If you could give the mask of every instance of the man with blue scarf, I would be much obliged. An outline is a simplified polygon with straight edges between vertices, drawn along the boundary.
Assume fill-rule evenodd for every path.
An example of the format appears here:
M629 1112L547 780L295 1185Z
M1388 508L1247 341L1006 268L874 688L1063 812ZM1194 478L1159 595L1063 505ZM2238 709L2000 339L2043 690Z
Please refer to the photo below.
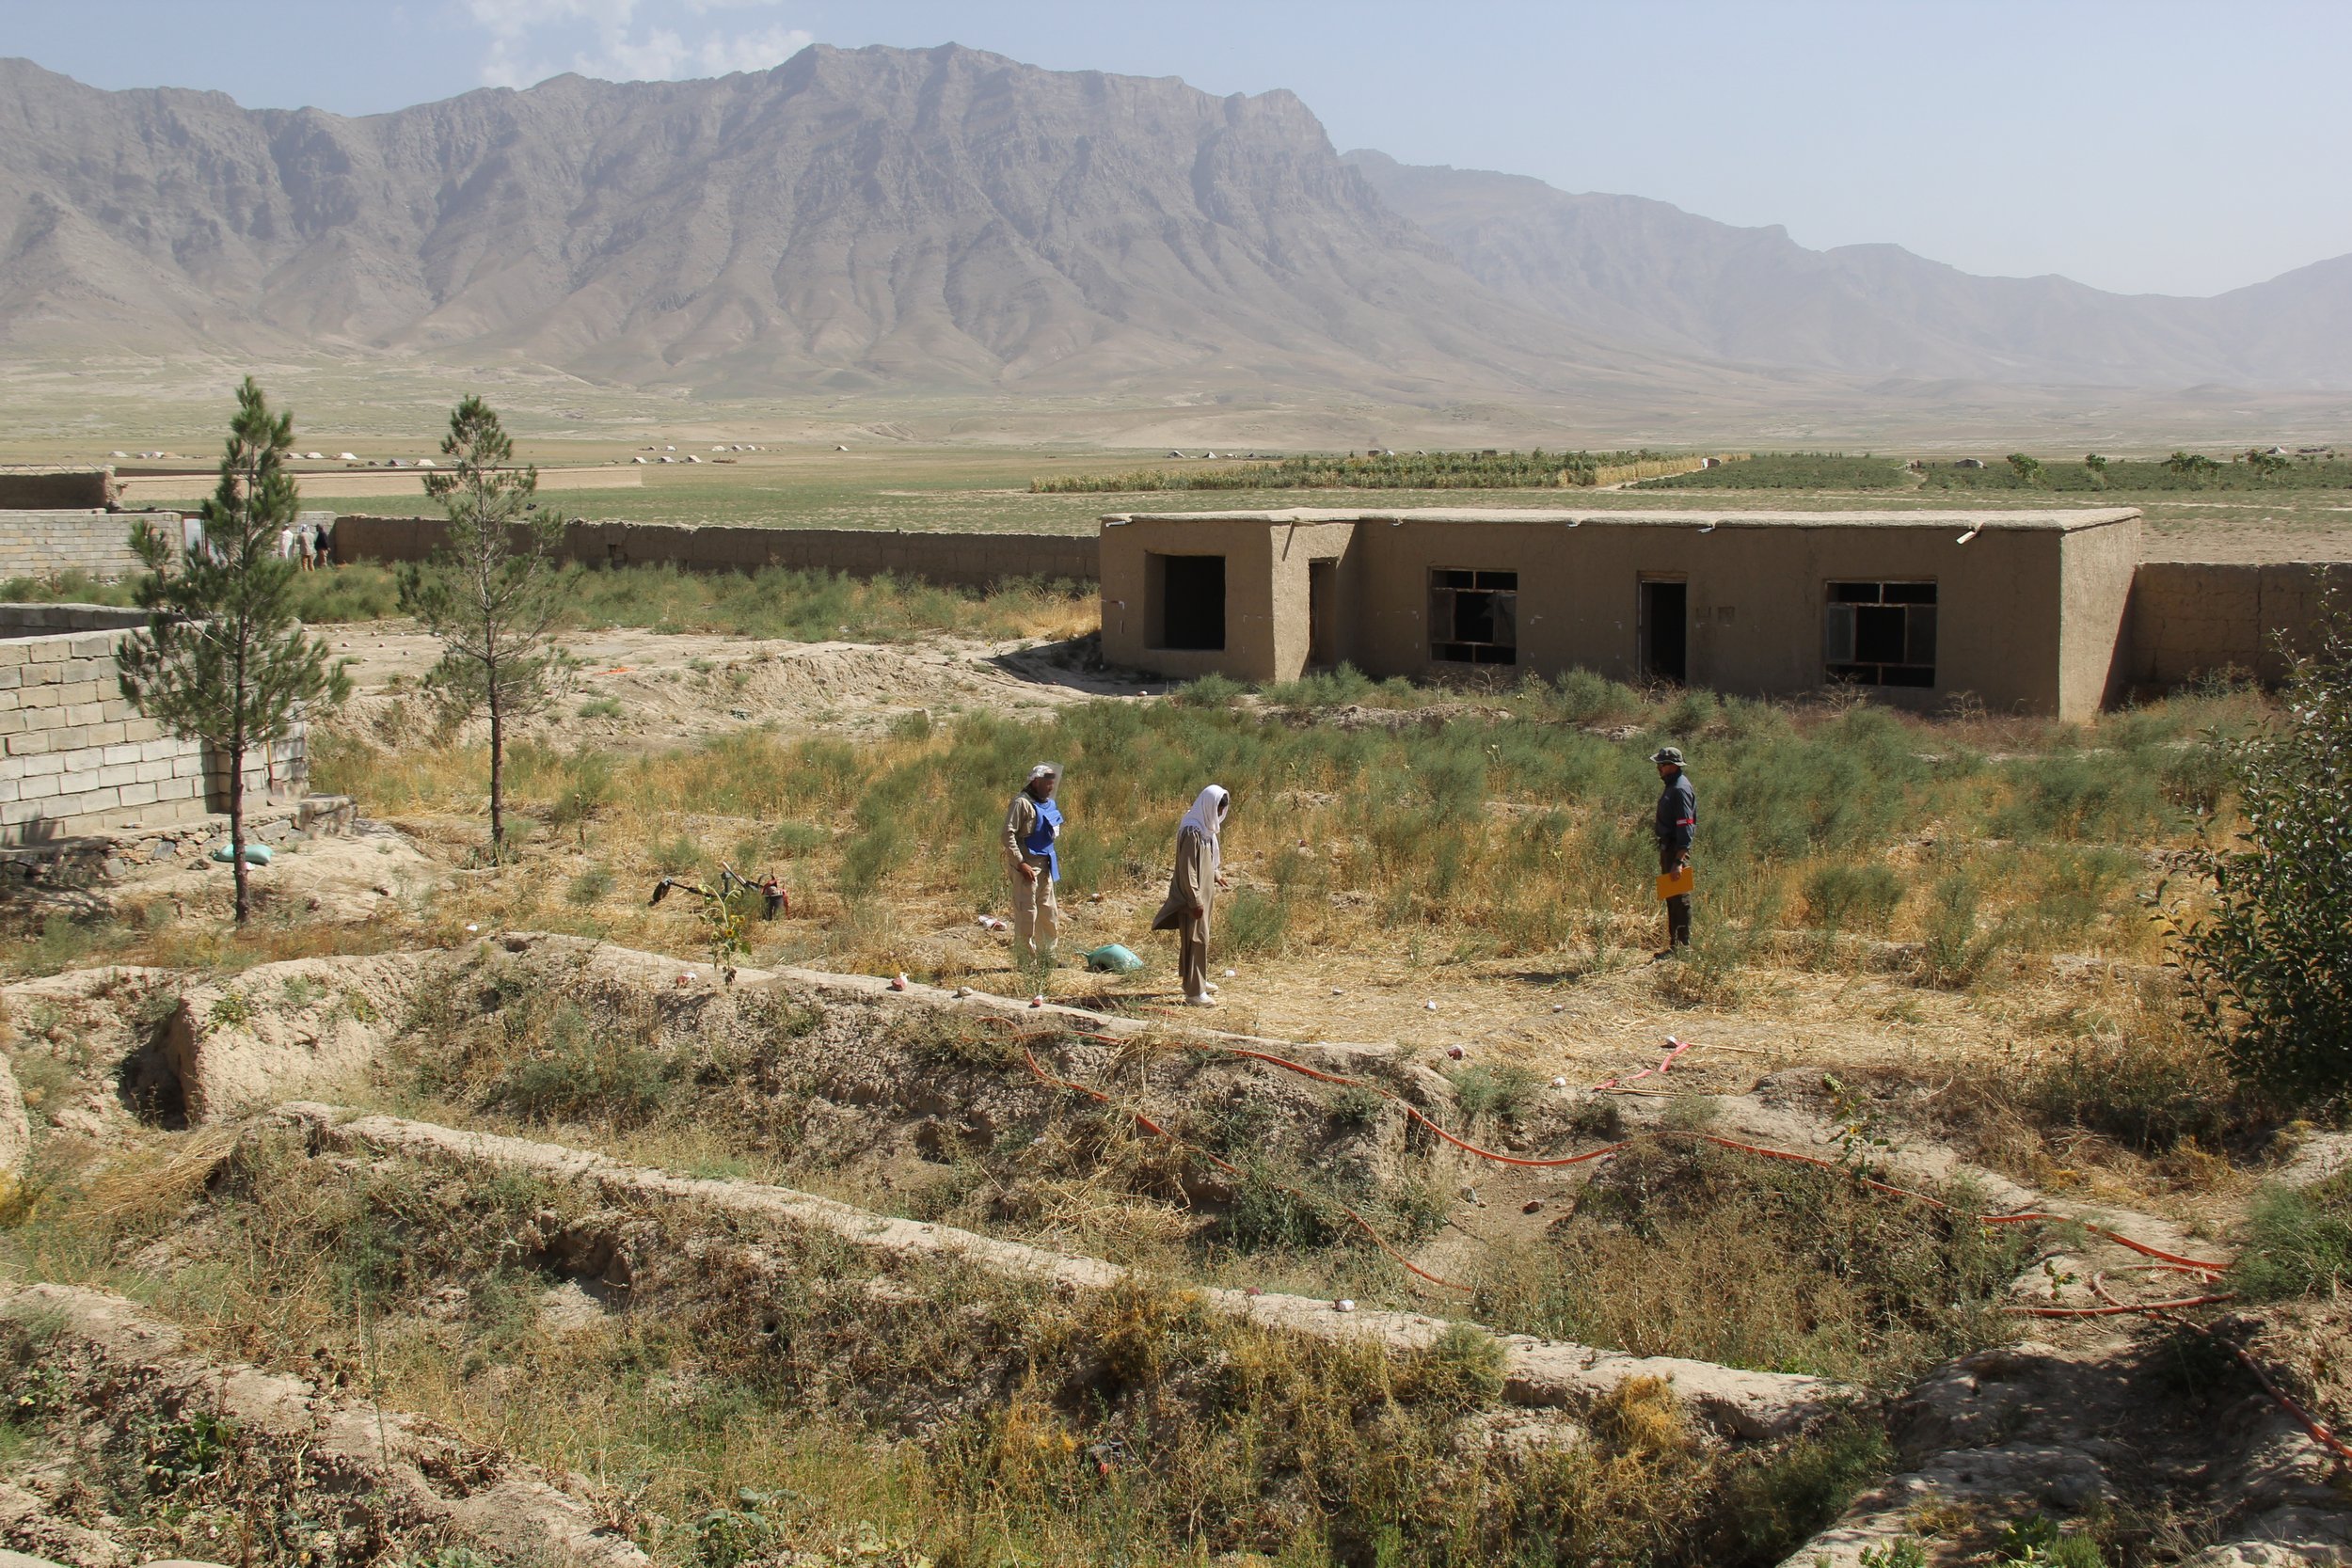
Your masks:
M1062 813L1054 799L1058 781L1057 766L1041 762L1032 768L1024 788L1012 798L1006 817L1003 839L1010 874L1015 967L1050 969L1054 963L1059 916L1054 885L1059 880L1057 843L1063 825Z

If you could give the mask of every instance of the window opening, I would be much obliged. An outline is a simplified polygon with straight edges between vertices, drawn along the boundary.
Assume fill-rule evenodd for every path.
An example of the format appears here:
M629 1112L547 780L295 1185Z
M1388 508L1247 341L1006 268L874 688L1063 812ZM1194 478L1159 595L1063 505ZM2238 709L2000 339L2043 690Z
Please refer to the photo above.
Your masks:
M1517 572L1435 567L1431 574L1431 630L1433 660L1492 665L1509 665L1517 663Z
M1826 584L1823 626L1823 660L1829 679L1861 685L1928 688L1935 685L1937 584L1918 581L1833 581Z

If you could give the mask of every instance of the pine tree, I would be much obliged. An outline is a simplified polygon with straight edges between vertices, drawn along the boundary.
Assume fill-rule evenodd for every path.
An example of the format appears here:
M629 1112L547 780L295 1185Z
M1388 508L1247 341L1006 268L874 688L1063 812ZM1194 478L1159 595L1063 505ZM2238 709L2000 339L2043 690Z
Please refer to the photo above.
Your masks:
M480 398L469 396L453 411L440 449L452 463L427 477L426 487L449 517L446 542L427 562L403 569L400 603L443 643L443 656L428 678L456 714L486 710L489 725L489 811L493 853L504 850L503 753L507 725L543 706L549 693L548 676L564 657L552 635L562 607L557 592L564 525L560 517L530 510L537 471L512 468L513 447L497 416Z
M178 541L141 518L133 525L131 545L150 571L137 587L138 603L151 613L147 628L125 639L117 653L119 689L136 709L183 739L199 741L225 766L236 920L242 926L251 911L245 832L245 761L257 749L266 757L291 735L308 707L341 705L351 689L344 663L329 665L326 645L306 634L294 610L294 563L277 553L280 533L294 523L299 497L283 463L292 442L292 416L270 412L261 388L249 375L241 386L215 495L202 505L202 545L175 562Z

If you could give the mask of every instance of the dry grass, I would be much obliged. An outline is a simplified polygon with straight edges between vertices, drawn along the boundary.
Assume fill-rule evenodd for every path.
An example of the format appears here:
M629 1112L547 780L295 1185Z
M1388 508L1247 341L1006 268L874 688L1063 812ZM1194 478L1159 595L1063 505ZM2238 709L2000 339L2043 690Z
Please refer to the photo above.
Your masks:
M1591 1444L1543 1452L1487 1447L1475 1436L1495 1411L1490 1350L1474 1336L1455 1336L1422 1357L1391 1358L1362 1344L1305 1342L1211 1316L1180 1291L1146 1287L1062 1301L935 1265L905 1265L878 1284L842 1248L791 1233L706 1232L676 1210L615 1215L563 1186L386 1163L358 1170L264 1141L246 1146L193 1210L100 1213L59 1182L11 1237L16 1267L137 1291L221 1350L359 1386L528 1459L589 1475L660 1563L710 1568L715 1536L739 1528L778 1548L823 1549L866 1531L953 1563L1199 1563L1203 1553L1257 1552L1280 1562L1769 1562L1867 1472L1850 1433L1736 1456L1692 1442L1664 1390L1629 1386L1609 1407ZM540 1316L540 1296L619 1244L631 1262L628 1309L566 1332ZM187 1261L162 1274L121 1261L156 1243ZM286 1499L247 1497L264 1518Z

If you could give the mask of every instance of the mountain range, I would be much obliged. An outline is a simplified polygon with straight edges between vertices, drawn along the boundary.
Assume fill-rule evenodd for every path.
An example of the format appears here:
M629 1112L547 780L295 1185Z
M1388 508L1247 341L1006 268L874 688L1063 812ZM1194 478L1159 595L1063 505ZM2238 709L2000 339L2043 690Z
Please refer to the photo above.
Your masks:
M1402 165L1373 150L1340 155L1309 108L1287 91L1215 98L1173 79L1050 71L954 45L917 51L815 45L771 71L693 82L606 83L571 75L363 118L241 107L217 92L95 89L22 60L0 60L0 341L19 356L335 355L544 365L596 382L719 398L903 392L1275 402L1309 395L1436 406L1459 398L1673 400L1860 396L1891 378L2042 388L2345 389L2352 378L2352 256L2207 300L2110 294L2059 278L1979 278L1883 245L1808 251L1778 229L1736 229L1634 197L1567 194L1526 177Z

